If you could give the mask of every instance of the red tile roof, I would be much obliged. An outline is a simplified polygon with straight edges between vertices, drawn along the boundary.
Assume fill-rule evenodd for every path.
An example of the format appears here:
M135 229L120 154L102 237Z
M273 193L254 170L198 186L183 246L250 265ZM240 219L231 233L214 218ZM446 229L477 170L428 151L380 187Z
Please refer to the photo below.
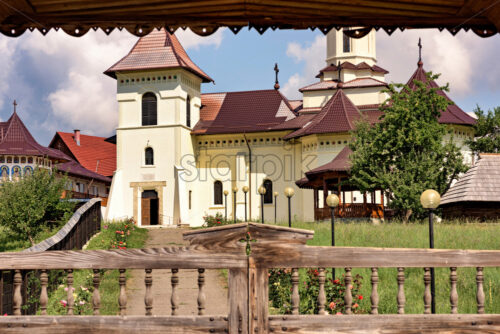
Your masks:
M385 74L389 73L388 71L376 65L371 66L366 63L367 62L362 62L356 65L349 62L344 62L340 65L341 69L362 70L370 70L375 73L381 73ZM324 72L331 72L338 71L338 66L334 64L332 64L320 70L319 74L315 77L319 78L323 76Z
M33 137L15 111L13 113L7 122L3 122L0 126L0 154L26 155L39 156L44 156L61 161L67 161L72 159L58 150L41 146Z
M372 78L357 78L343 83L343 88L346 89L352 88L375 87L386 87L389 85L382 81ZM336 89L337 87L338 81L330 80L323 81L306 86L299 89L300 92L309 91Z
M183 68L193 73L202 78L204 82L214 81L192 61L180 43L175 35L169 33L163 29L159 30L156 29L147 35L140 38L129 53L107 70L104 73L116 79L116 72L120 72L136 70L162 69L171 68Z
M89 170L80 165L77 161L71 160L71 161L57 165L56 168L60 171L68 173L70 175L81 177L88 179L93 179L101 181L106 183L110 186L112 179L109 177L107 177Z
M301 128L315 117L315 114L305 113L307 114L301 114L295 118L292 119L284 122L272 128L272 130L296 130Z
M235 92L202 94L201 98L202 102L202 108L200 112L200 120L193 129L192 134L213 134L254 132L267 131L287 120L291 119L295 117L287 100L278 90L266 90Z
M313 134L343 132L348 132L354 129L356 121L361 117L361 113L352 102L345 94L342 89L338 89L329 101L325 105L320 112L313 117L310 122L306 123L302 128L285 136L284 139L289 139Z
M62 140L71 153L80 164L91 172L95 172L103 176L111 177L116 169L116 145L105 141L106 137L101 137L85 135L80 134L80 145L77 145L74 139L74 133L57 132L51 142L50 146L52 147L55 143L58 137Z
M441 112L441 115L439 121L440 123L449 124L453 124L472 125L476 123L475 119L466 113L459 107L453 103L448 106L446 110ZM413 80L417 80L422 82L427 83L427 80L426 72L423 68L423 63L419 61L417 69L409 80L407 84L411 89L416 89L416 86ZM437 93L452 102L453 102L447 95L444 91L438 89ZM439 87L435 81L429 81L428 84L430 87L435 88Z
M350 154L352 154L352 150L346 145L335 157L332 161L313 169L305 173L307 177L312 175L326 172L331 171L349 171L351 166L351 162L349 158Z

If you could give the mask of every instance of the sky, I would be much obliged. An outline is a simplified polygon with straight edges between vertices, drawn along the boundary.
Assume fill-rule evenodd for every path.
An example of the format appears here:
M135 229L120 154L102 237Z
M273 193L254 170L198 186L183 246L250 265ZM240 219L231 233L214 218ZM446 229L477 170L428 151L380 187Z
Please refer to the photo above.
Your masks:
M36 139L43 145L48 145L57 131L71 132L75 129L81 129L82 133L100 136L112 136L117 125L118 111L116 99L116 81L102 73L108 68L128 53L138 38L125 31L115 31L107 37L102 31L89 31L85 36L78 38L52 30L45 37L36 31L26 33L18 38L11 38L0 35L0 121L6 121L13 112L12 100L17 100L18 113ZM315 77L319 70L325 66L326 48L326 37L319 31L270 30L261 35L254 30L242 29L236 36L229 29L220 29L209 37L200 37L188 30L179 30L176 34L193 61L216 81L202 85L202 92L213 92L270 89L274 86L274 64L279 63L279 79L282 91L289 99L300 99L299 87L318 81ZM377 32L377 64L391 72L385 77L388 82L406 82L415 70L418 57L417 41L421 36L423 46L422 55L425 70L442 74L437 83L449 83L451 99L466 112L472 112L477 105L486 110L500 105L500 35L484 39L471 32L460 31L455 37L446 31L440 32L436 29L395 31L391 36L381 30Z

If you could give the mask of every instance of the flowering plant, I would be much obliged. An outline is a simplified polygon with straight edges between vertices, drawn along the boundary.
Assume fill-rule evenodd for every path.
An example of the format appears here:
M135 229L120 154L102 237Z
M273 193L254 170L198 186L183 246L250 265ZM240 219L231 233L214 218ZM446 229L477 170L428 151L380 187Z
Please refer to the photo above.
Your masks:
M269 273L269 294L272 306L280 311L280 313L289 314L292 312L291 299L292 288L291 275L291 269L271 269ZM308 268L301 272L299 283L299 293L300 299L299 314L318 314L318 309L317 300L319 292L319 270L312 268ZM330 277L326 277L325 282L325 291L326 301L325 310L331 314L341 314L345 312L345 304L344 299L346 286L345 285L345 278L343 274L340 279L333 279ZM359 294L362 282L362 276L358 274L353 276L350 288L353 299L351 309L352 313L363 313L359 306L359 302L363 300L363 296Z
M127 249L127 242L128 236L130 236L131 231L135 231L134 222L132 221L127 221L123 222L114 224L113 225L112 227L116 228L115 235L115 240L111 241L110 249Z
M203 218L205 222L204 225L206 227L222 226L225 225L233 223L231 222L233 221L228 221L224 219L223 215L220 213L216 213L215 216L209 215L204 216Z

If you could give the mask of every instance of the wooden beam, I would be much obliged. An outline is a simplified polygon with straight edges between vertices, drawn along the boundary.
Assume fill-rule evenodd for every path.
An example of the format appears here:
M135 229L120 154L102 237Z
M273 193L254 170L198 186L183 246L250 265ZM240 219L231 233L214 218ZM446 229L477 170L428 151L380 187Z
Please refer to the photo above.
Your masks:
M123 317L119 316L9 316L0 318L0 332L21 333L53 334L62 333L126 333L135 334L139 332L149 333L227 333L228 327L227 317L223 316L157 316L153 317L149 316L127 316Z
M384 333L388 334L397 333L491 333L500 331L500 315L486 314L477 315L475 314L466 314L454 315L437 314L433 315L344 315L340 316L302 315L270 316L270 332L275 334L280 333L327 333L331 332L340 333Z

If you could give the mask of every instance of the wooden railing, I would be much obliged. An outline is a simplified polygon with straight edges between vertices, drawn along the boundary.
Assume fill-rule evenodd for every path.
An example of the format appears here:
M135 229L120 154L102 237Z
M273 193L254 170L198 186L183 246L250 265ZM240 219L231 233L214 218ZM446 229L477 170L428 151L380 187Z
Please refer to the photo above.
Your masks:
M500 251L488 250L481 251L455 250L358 248L306 246L306 241L312 238L314 232L250 223L186 232L183 237L191 242L189 247L170 247L136 250L57 251L51 252L0 254L0 268L6 270L14 270L14 313L20 316L22 301L20 287L22 283L21 270L40 269L43 277L49 269L66 269L68 277L68 316L47 316L47 283L42 278L40 304L41 316L0 317L0 328L10 328L16 332L50 333L54 332L133 333L139 329L143 332L222 333L255 333L374 332L494 332L500 330L500 314L484 314L483 267L500 267ZM268 272L270 268L293 268L292 315L270 316L268 310ZM225 315L205 315L205 297L204 277L205 269L217 269L228 268L228 293L229 313ZM93 316L73 316L73 302L71 288L74 269L94 269ZM345 316L325 316L324 268L345 268ZM451 314L428 315L430 309L429 270L433 267L450 267L450 294ZM319 315L298 315L299 302L297 268L319 268ZM371 315L352 315L351 268L371 268L372 298ZM120 294L119 298L120 316L100 316L100 269L120 269ZM458 295L456 287L458 267L476 267L477 314L457 314ZM405 299L405 268L421 267L424 285L425 315L404 315ZM378 315L378 268L399 268L396 278L398 315ZM182 269L198 269L198 316L177 316L179 301L178 285L182 278ZM145 316L125 316L127 307L125 268L143 269L145 289L144 308ZM171 292L170 296L171 316L151 316L154 312L152 272L158 269L171 269Z
M24 252L40 252L52 250L66 250L81 249L96 232L100 230L101 222L101 200L97 198L89 201L76 210L75 212L65 225L53 236L23 251ZM11 315L14 310L13 295L14 295L16 275L11 271L0 271L0 315L6 314ZM28 285L29 276L38 274L32 271L24 270L20 272L23 283L20 290L22 294L23 299L26 300L32 289ZM23 314L35 314L36 310L37 304L31 304L23 309Z
M334 211L335 217L344 218L384 218L384 206L380 204L362 203L346 203L344 204L340 204ZM319 208L315 209L315 220L325 220L331 218L331 209L327 207L323 208Z

